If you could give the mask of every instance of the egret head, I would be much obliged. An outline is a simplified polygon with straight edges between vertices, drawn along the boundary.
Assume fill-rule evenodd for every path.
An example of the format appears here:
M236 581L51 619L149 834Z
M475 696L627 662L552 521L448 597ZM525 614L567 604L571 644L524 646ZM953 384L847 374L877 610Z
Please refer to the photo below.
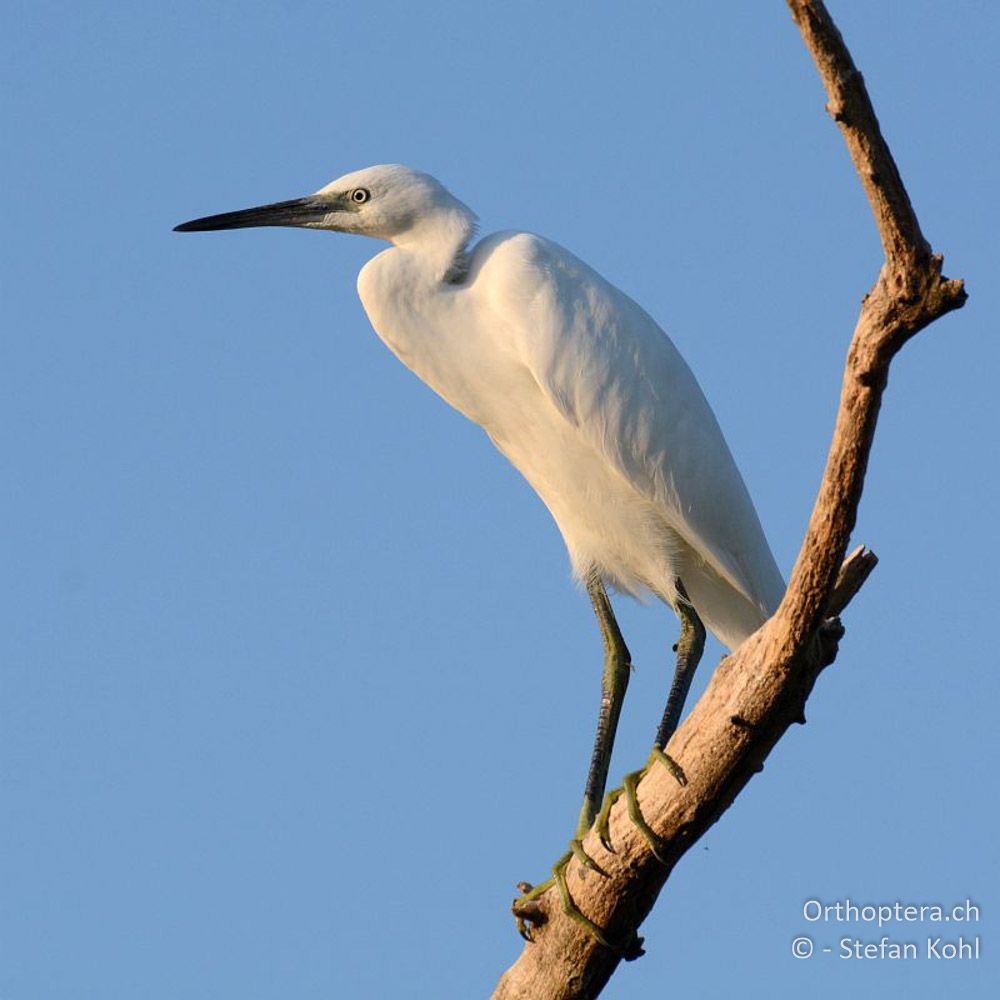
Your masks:
M271 226L322 229L366 235L401 244L418 240L431 228L462 228L471 234L475 215L431 176L401 165L378 165L347 174L306 197L198 219L176 226L175 231L202 231Z

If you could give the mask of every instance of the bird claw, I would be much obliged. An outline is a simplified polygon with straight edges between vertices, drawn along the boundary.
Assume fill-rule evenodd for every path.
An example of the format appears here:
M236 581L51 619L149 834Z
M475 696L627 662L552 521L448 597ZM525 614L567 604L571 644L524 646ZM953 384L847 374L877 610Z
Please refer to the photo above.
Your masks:
M565 854L553 868L556 885L559 891L562 909L566 915L581 925L602 945L626 961L631 961L643 955L642 940L633 930L631 939L623 946L617 945L608 939L604 930L587 916L578 908L570 895L565 875L569 859Z
M608 873L592 858L586 852L579 838L575 838L570 843L570 853L575 857L586 867L596 872L604 877L609 877Z
M519 934L526 942L534 942L533 928L540 926L546 922L547 914L537 901L526 901L522 898L512 902L511 911L514 916L517 930Z
M681 766L658 746L654 746L651 752L649 760L647 763L647 768L655 762L659 762L664 765L671 774L682 787L688 784L687 778Z
M530 887L520 898L514 901L511 907L519 934L528 942L534 941L533 928L545 923L548 916L536 900L554 884L559 892L561 907L564 914L584 927L599 943L626 961L631 961L643 955L643 939L633 931L631 939L623 946L613 943L602 928L584 914L576 905L569 891L565 873L568 866L573 857L588 858L581 846L578 854L571 843L571 850L561 856L553 866L553 877L538 885ZM586 866L601 871L595 862Z
M517 883L522 896L513 901L511 908L518 932L528 942L534 941L533 930L548 921L548 914L537 900L554 885L558 889L562 911L586 929L599 943L628 962L644 954L641 938L633 931L632 938L623 946L613 943L602 928L584 914L576 905L569 891L565 872L574 856L586 867L608 878L608 873L587 854L582 844L582 837L578 836L571 841L567 852L559 858L552 868L553 876L536 887L526 882ZM609 853L615 853L611 844L609 820L612 807L622 795L626 796L629 817L647 842L655 859L668 868L671 863L666 857L671 841L659 836L647 823L638 804L637 784L655 762L662 763L681 786L687 785L687 778L679 764L659 747L654 747L646 767L625 776L622 787L608 791L593 825L600 842Z
M654 857L665 867L669 867L671 863L665 856L670 842L656 834L645 820L640 809L637 796L637 784L647 771L648 767L627 774L623 780L624 791L627 799L628 813L631 820L647 842Z
M554 877L536 885L523 881L517 883L517 888L522 893L521 897L514 900L511 905L511 911L515 919L517 931L524 940L530 942L534 940L532 930L546 922L548 917L544 908L538 904L538 900L544 893L556 883Z
M618 788L610 791L606 794L600 811L594 822L594 828L602 845L610 853L615 853L610 839L609 820L611 808L617 800L623 793L624 788Z
M628 776L632 779L628 784L610 791L606 794L600 811L594 822L594 828L602 845L610 853L615 853L610 837L610 812L615 802L624 794L629 795L629 814L635 824L649 841L651 834L658 842L655 846L651 840L649 845L654 848L654 853L661 848L663 843L647 825L639 808L635 790L638 782L652 764L658 762L664 765L681 786L685 786L687 782L686 775L678 763L658 747L654 747L646 767Z

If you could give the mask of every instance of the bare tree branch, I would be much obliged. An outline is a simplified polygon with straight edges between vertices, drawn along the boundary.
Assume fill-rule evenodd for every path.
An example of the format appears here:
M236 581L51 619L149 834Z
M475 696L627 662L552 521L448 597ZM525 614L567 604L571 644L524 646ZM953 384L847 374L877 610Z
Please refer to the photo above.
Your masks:
M859 546L845 560L841 567L826 610L828 618L838 616L846 607L863 585L879 561L872 551L863 546Z
M621 960L640 954L636 930L651 909L673 866L716 820L761 767L770 750L793 722L804 722L804 704L821 669L834 659L842 631L836 619L875 565L874 555L861 548L843 560L854 524L882 396L892 358L910 336L966 301L962 282L941 276L941 258L931 253L881 131L863 81L828 11L820 0L786 0L818 69L828 98L828 110L840 128L874 214L886 257L876 283L865 297L848 353L839 409L823 480L786 595L774 617L720 664L703 695L669 744L669 754L682 766L688 782L682 786L664 767L653 767L637 786L640 812L658 840L656 854L630 815L624 796L618 800L610 814L611 853L592 830L583 846L608 874L601 875L573 861L566 872L571 898L616 947L610 950L565 913L554 888L533 905L534 938L500 980L493 1000L584 1000L598 995Z

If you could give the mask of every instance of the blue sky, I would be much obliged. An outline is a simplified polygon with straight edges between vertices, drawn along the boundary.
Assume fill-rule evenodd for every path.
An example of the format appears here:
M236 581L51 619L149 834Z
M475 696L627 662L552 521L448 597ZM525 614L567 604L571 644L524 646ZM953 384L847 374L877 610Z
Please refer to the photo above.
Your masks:
M881 260L874 226L811 65L783 4L672 5L296 3L73 4L7 3L2 20L4 220L0 415L4 468L0 633L0 995L34 1000L485 996L520 948L507 909L518 879L538 880L565 846L578 810L598 699L601 648L586 599L571 583L563 545L543 506L483 437L404 370L371 333L354 291L355 272L380 247L355 237L272 230L180 237L169 230L182 219L304 194L357 166L400 160L436 174L481 215L484 230L525 227L564 243L642 303L670 332L698 375L738 458L783 572L792 566L823 466L849 333ZM883 561L847 616L841 658L818 682L804 727L788 734L750 787L677 870L643 930L648 956L619 970L607 997L719 997L761 982L772 997L984 996L996 979L998 682L991 623L996 620L997 401L996 68L1000 16L990 4L831 3L864 76L928 237L970 289L970 303L911 342L893 369L856 533ZM794 960L792 938L880 937L873 927L806 924L803 901L978 902L983 958L962 963ZM664 607L616 602L636 665L611 777L644 761L665 697L676 620ZM893 925L891 937L922 941L941 927ZM696 696L720 651L710 645Z

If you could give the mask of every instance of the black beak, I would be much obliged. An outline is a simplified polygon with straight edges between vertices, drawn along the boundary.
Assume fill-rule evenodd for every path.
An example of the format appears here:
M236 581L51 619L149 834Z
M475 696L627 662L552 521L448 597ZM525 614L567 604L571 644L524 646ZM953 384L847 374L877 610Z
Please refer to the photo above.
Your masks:
M257 227L306 227L320 223L329 215L338 211L340 207L335 200L313 196L300 198L237 211L214 215L182 223L174 228L174 232L213 231Z

